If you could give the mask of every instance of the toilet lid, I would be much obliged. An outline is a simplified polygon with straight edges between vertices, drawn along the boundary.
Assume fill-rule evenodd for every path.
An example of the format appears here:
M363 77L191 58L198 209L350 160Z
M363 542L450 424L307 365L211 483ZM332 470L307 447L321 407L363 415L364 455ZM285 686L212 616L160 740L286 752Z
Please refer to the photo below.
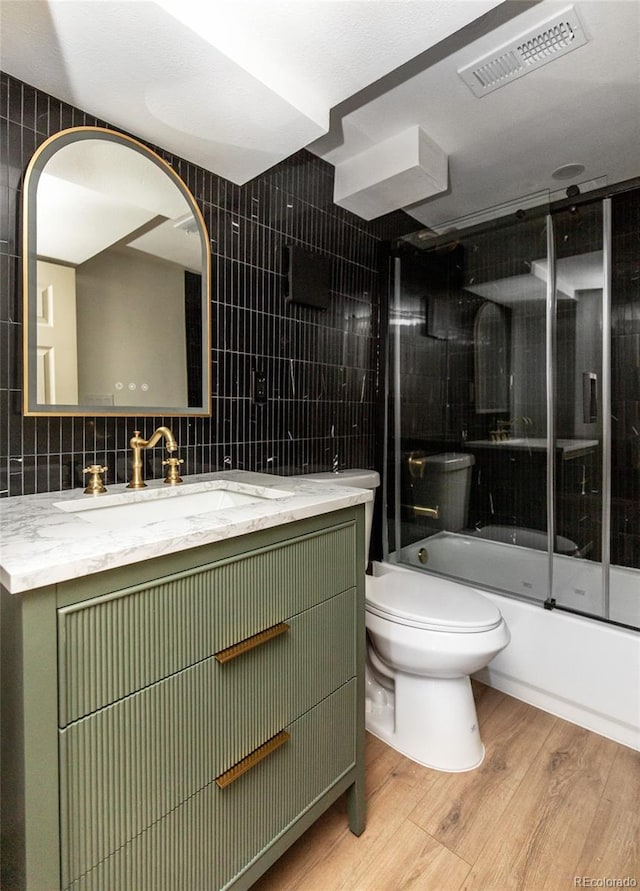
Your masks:
M414 627L451 632L476 632L489 630L498 626L502 618L499 609L479 591L461 584L427 574L404 572L384 574L378 577L366 576L366 610L383 618Z

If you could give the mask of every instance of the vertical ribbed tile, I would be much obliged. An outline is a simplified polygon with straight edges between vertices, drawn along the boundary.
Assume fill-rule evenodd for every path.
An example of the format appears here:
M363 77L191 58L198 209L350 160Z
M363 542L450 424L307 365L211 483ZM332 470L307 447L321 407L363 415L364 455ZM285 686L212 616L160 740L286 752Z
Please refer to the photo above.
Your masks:
M366 222L336 207L332 201L333 167L303 150L244 186L236 186L159 148L158 152L186 179L206 219L211 243L213 277L211 311L212 374L217 398L237 399L218 378L220 366L215 357L226 351L260 364L268 356L332 370L347 361L376 375L378 329L369 324L359 333L365 344L345 357L324 346L328 335L339 337L350 328L341 310L343 301L348 299L356 314L368 314L387 286L386 263L381 268L376 253L381 241L393 237L394 226ZM0 114L0 140L7 148L0 161L0 250L11 275L0 275L0 330L0 343L9 344L4 352L11 379L0 379L0 405L10 406L9 425L0 423L0 466L9 468L3 488L11 495L81 486L81 469L90 462L109 460L111 482L125 482L130 462L127 443L133 429L127 419L117 417L107 439L95 433L102 424L94 418L78 418L72 442L66 429L63 445L47 435L47 418L23 419L13 406L21 404L21 274L14 272L20 262L18 241L21 197L20 186L29 158L42 139L67 127L96 123L94 118L3 74ZM292 440L287 433L268 434L248 423L246 412L228 416L228 424L221 430L212 424L197 452L184 442L184 474L212 471L237 465L241 454L245 469L290 473L331 468L334 458L342 468L360 457L373 463L374 436L354 427L334 441L327 432L298 428ZM329 255L336 269L328 312L287 305L283 292L283 252L290 241ZM290 429L304 399L299 393L283 401L279 407ZM284 329L291 320L304 323L290 327L288 336L271 336L274 324ZM331 416L334 406L319 399L318 411ZM365 408L373 422L377 406L371 398ZM162 418L172 429L180 427L181 418ZM280 399L268 377L269 398L275 402ZM148 421L148 434L162 421L158 417ZM260 457L267 450L273 461L266 467ZM408 217L403 216L399 231L407 231ZM251 312L239 317L234 311L240 309ZM214 398L214 416L220 405ZM349 401L345 393L338 400Z

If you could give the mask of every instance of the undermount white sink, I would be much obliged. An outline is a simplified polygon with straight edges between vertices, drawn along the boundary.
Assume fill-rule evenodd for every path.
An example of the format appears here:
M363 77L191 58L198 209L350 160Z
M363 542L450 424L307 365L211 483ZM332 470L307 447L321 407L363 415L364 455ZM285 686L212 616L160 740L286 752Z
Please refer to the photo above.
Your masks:
M257 503L290 497L290 492L231 481L212 481L198 484L192 484L164 489L137 490L113 495L94 496L54 503L55 508L74 514L79 518L101 528L115 530L127 527L138 527L157 522L197 516L214 511L245 507Z

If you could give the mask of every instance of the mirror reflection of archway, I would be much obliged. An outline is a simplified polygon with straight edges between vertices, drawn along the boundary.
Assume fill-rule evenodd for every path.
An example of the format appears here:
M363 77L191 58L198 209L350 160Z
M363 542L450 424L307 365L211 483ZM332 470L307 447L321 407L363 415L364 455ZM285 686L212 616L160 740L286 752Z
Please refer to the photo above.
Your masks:
M481 306L476 316L474 331L475 363L475 393L476 411L479 414L500 413L509 412L509 342L507 321L504 309L489 301Z

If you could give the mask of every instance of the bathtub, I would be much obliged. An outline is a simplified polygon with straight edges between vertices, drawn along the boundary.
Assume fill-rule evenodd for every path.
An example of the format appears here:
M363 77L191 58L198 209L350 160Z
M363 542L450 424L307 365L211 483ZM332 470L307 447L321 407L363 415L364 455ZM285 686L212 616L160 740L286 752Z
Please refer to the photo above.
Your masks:
M475 586L507 592L541 602L547 599L548 556L545 552L521 546L459 533L441 532L401 549L394 558L395 562L466 580ZM558 604L570 609L605 617L605 605L603 601L601 568L598 563L556 553L554 560L554 596ZM610 580L610 601L608 618L615 622L640 627L640 571L612 566Z
M538 530L514 526L496 525L487 525L471 532L472 536L493 541L507 543L537 550L547 551L548 546L547 533ZM579 550L577 544L568 538L561 536L556 536L553 550L560 554L573 555Z
M398 551L389 558L402 571L422 571L427 579L430 572L463 578L497 604L512 634L511 644L477 675L477 679L506 693L630 747L640 749L640 633L558 610L543 610L540 605L546 598L547 554L525 548L444 531ZM586 612L603 613L600 566L578 558L555 555L554 597L564 606ZM610 618L619 623L640 625L640 572L613 566L610 578ZM507 596L497 589L519 593L524 599ZM418 558L421 549L424 563Z

